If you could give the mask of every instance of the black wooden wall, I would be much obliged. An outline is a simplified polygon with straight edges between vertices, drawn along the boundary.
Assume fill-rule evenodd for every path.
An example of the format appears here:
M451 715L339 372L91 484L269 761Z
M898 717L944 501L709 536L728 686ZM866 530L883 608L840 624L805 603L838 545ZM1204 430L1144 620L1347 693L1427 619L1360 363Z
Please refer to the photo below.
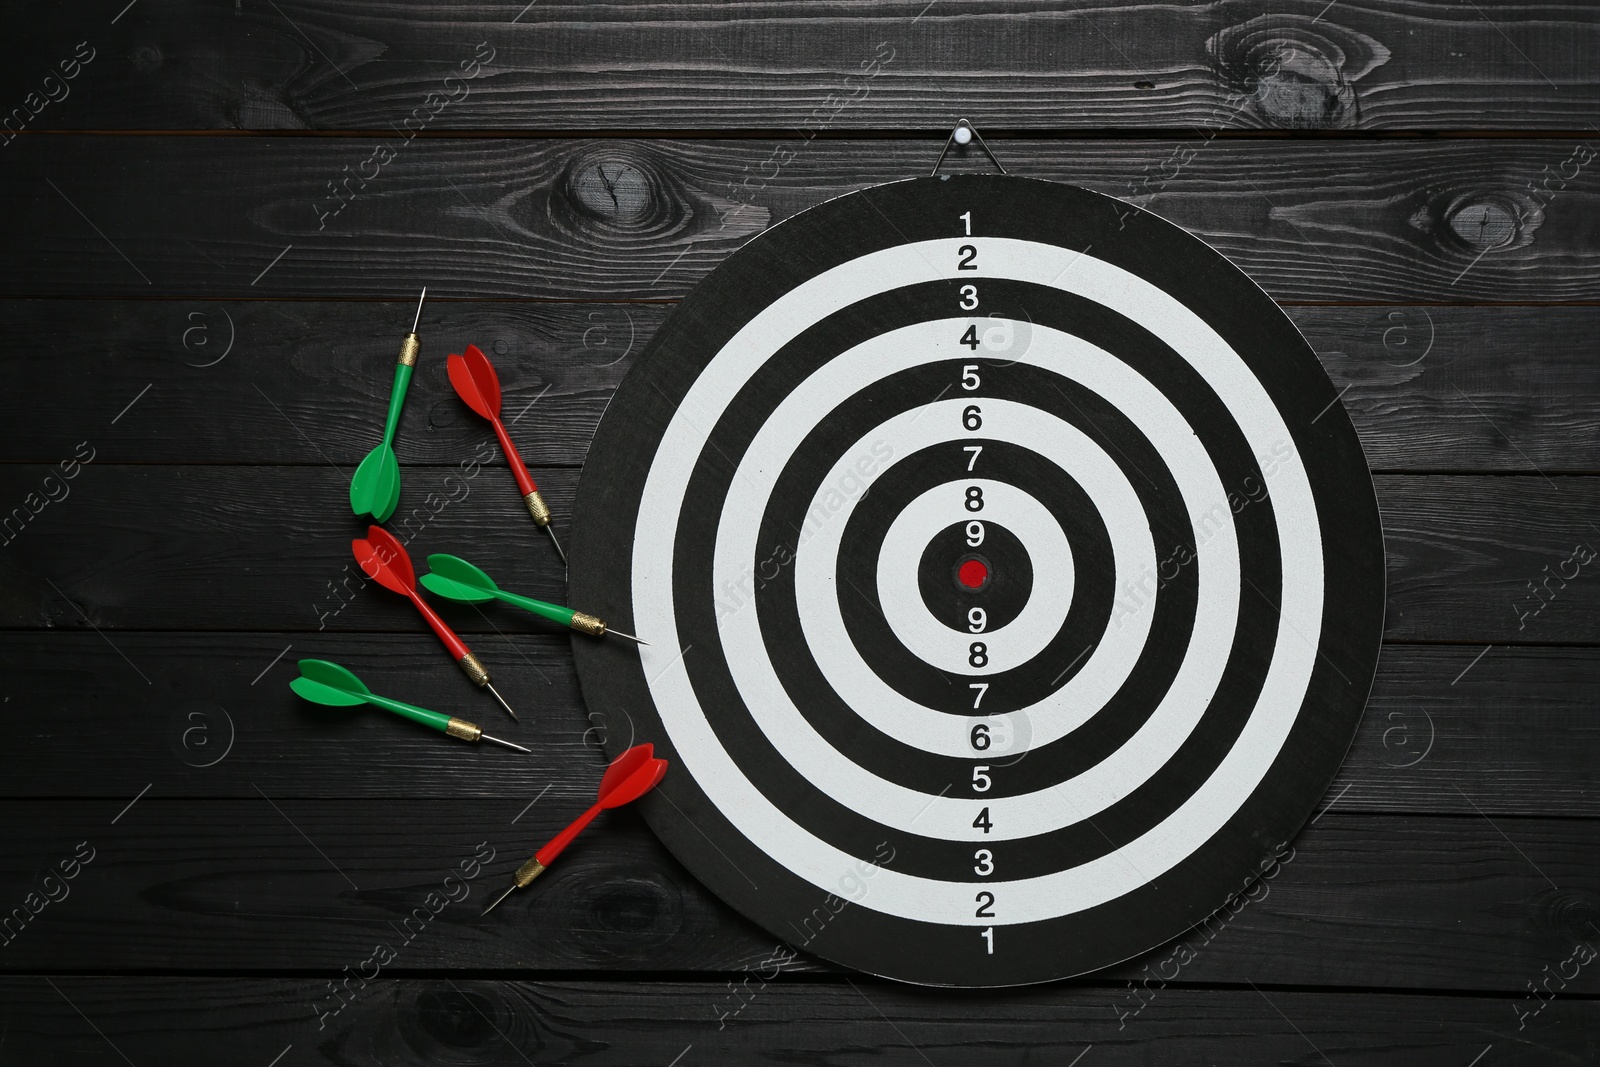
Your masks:
M467 1064L1424 1064L1451 1067L1600 1063L1600 350L1600 9L1578 0L1285 0L1276 3L999 0L378 4L333 0L95 0L15 6L0 38L0 519L0 730L0 1063ZM957 116L973 119L1012 172L1078 183L1147 205L1216 244L1286 307L1323 359L1363 437L1383 511L1390 574L1387 640L1367 717L1342 773L1262 899L1150 956L1084 979L1003 994L932 993L855 976L808 959L774 968L775 942L699 888L631 815L610 816L533 889L486 922L480 904L593 790L604 711L581 705L566 638L503 614L448 611L533 724L534 757L445 743L382 716L311 709L286 690L298 656L331 657L415 700L500 725L399 601L363 584L350 558L346 479L378 434L397 344L424 283L423 354L400 436L406 521L424 546L471 545L474 560L559 600L562 576L498 466L464 482L447 480L486 435L444 384L443 354L473 340L497 356L534 473L563 515L606 398L675 300L753 233L826 197L925 171ZM403 925L464 864L470 896Z

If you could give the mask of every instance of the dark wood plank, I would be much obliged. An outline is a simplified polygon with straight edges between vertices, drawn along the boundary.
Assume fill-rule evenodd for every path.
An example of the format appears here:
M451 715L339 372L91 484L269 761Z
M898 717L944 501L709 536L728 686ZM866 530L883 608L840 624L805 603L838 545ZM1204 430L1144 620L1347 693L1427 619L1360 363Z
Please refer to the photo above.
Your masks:
M64 483L46 467L22 464L0 466L0 498L14 509L43 504L0 550L0 626L171 630L418 631L422 624L404 603L384 591L366 592L348 543L367 528L348 512L348 467L127 466L95 460ZM1389 573L1387 638L1524 644L1600 643L1600 558L1582 562L1600 543L1591 517L1600 503L1600 479L1592 477L1379 475L1375 480L1384 521ZM418 561L430 552L451 551L481 565L510 589L560 601L564 578L554 551L526 516L507 471L484 466L471 478L453 467L413 468L391 525ZM489 616L470 606L442 605L441 612L464 632L489 633L535 625L505 611ZM543 468L534 472L565 533L577 471ZM315 431L286 410L283 433L305 432L308 458L315 452ZM620 605L586 605L586 609L627 628ZM51 504L44 493L66 496Z
M4 100L20 104L85 37L98 53L61 102L44 105L30 128L388 129L420 106L432 107L414 121L431 129L826 129L938 128L962 112L992 126L1015 128L1282 128L1286 129L1579 128L1592 121L1600 101L1594 62L1600 36L1592 9L1580 3L1343 3L1329 9L1324 0L1262 5L1103 2L1059 5L1030 0L961 0L789 5L780 2L563 4L433 6L398 2L379 9L333 0L231 8L200 4L142 5L119 20L49 9L8 42ZM489 59L478 78L450 84L447 79L476 55Z
M1103 988L1064 983L986 996L892 985L863 977L848 983L785 980L774 964L725 981L510 982L467 979L374 979L364 987L352 980L345 1009L325 1019L311 1010L332 1002L324 980L260 978L205 979L17 976L0 981L9 1009L8 1050L19 1061L87 1064L236 1062L245 1047L262 1063L291 1048L283 1063L368 1067L445 1063L478 1065L535 1063L636 1064L831 1065L977 1063L1022 1067L1043 1062L1124 1065L1195 1063L1337 1064L1341 1067L1462 1067L1489 1050L1488 1064L1526 1067L1593 1062L1600 1007L1593 1000L1556 998L1518 1029L1522 1005L1504 996L1379 995L1275 990L1157 989L1137 1018L1121 1019L1114 993Z
M349 467L118 466L97 459L63 482L56 466L10 465L0 469L0 498L37 511L19 531L15 513L0 555L1 625L114 629L253 629L427 632L411 606L366 580L351 554L350 539L364 535L369 524L352 516L348 500ZM501 466L415 468L404 478L400 506L386 525L406 544L419 571L430 552L453 551L490 570L505 587L546 600L562 600L565 571L544 533L532 523L509 471ZM441 602L439 612L465 632L528 632L533 617ZM532 474L557 517L553 525L565 536L578 472L570 468L535 468ZM308 456L316 456L315 431L286 412L281 433L303 433ZM626 627L607 605L587 609Z
M1600 470L1600 372L1593 357L1595 336L1600 333L1600 308L1426 307L1292 307L1287 309L1318 353L1356 427L1373 470L1546 472L1588 473Z
M456 871L477 876L445 886L455 897L402 946L395 966L408 970L671 971L738 970L771 954L773 937L732 913L673 861L633 811L612 813L583 837L541 880L484 919L480 909L523 860L576 813L577 803L537 798L541 781L496 800L277 800L270 778L257 783L265 795L247 799L169 800L154 789L112 824L127 800L0 801L0 890L14 907L83 842L95 851L60 901L46 905L6 944L0 966L11 972L159 968L186 972L359 967L377 942L406 937L402 922ZM1099 975L1116 982L1137 979L1188 944L1194 957L1180 969L1185 982L1524 991L1524 983L1565 958L1593 920L1592 888L1600 875L1600 820L1342 815L1336 808L1304 831L1272 879L1229 914L1171 944ZM1570 993L1600 993L1600 968L1588 967L1567 985ZM481 851L488 869L459 866Z
M6 303L0 316L11 325L13 342L1 360L9 387L0 398L0 418L10 430L0 441L0 459L52 463L71 454L87 432L108 433L106 458L139 463L323 463L353 468L381 436L400 339L411 324L416 300L406 302L154 301L29 300ZM422 350L395 447L402 464L454 465L494 437L489 425L460 402L446 379L446 355L475 342L495 361L517 445L529 464L581 465L598 420L622 376L667 313L662 304L461 302L429 301L420 324ZM137 396L138 404L111 429L108 421Z
M380 433L397 345L413 308L409 302L143 301L27 300L0 306L10 331L0 418L11 430L0 442L0 461L49 463L71 455L83 434L151 387L107 439L107 457L138 463L321 463L268 399L308 430L321 453L340 466L356 465ZM1341 390L1374 470L1600 472L1600 367L1592 357L1600 307L1295 307L1288 308ZM398 447L405 464L454 464L488 437L488 428L457 400L444 379L444 354L477 342L498 364L509 413L527 412L516 433L527 461L547 465L581 464L599 417L618 382L668 312L662 304L437 302L424 309L422 368L411 389Z
M1414 646L1390 644L1384 648L1365 715L1340 774L1328 791L1338 810L1445 811L1466 815L1521 811L1555 815L1600 814L1600 772L1593 759L1600 721L1594 713L1594 694L1600 691L1600 656L1595 649L1496 646L1486 652L1478 646Z
M58 136L14 146L0 177L0 195L8 205L0 295L402 297L426 282L440 297L677 298L752 235L806 207L854 189L928 173L937 147L926 141L617 140L417 139L377 171L361 166L383 143L380 138L126 137ZM1082 184L1152 208L1210 241L1280 300L1308 302L1573 302L1600 299L1600 279L1592 269L1600 231L1584 222L1600 214L1600 187L1587 179L1594 149L1586 141L1497 139L1481 140L1009 141L1001 147L1013 173ZM797 153L778 166L773 153Z
M1387 639L1432 639L1495 642L1595 642L1600 636L1600 529L1592 520L1600 501L1600 480L1575 477L1424 477L1380 476L1376 481L1383 520L1388 568Z
M156 789L119 815L133 797L97 801L3 802L0 809L37 825L0 830L0 882L10 909L86 841L93 858L69 885L70 895L14 927L0 963L6 970L98 966L220 971L290 968L337 970L369 955L375 938L407 941L399 967L418 969L518 968L528 970L716 970L759 952L769 937L735 915L682 870L630 809L610 814L591 828L540 881L540 893L522 892L485 919L480 912L522 862L587 805L540 794L547 783L530 777L516 793L491 800L302 800L277 797L270 777L249 800L163 800ZM437 914L407 928L404 921L420 906ZM434 891L451 895L447 907L428 897Z
M559 805L586 802L601 761L594 749L612 731L630 729L626 709L587 707L580 698L565 637L526 637L520 627L514 644L492 636L474 643L524 722L515 724L446 662L430 635L118 633L113 646L94 632L12 634L0 647L7 767L0 794L12 798L63 796L129 798L154 781L161 796L256 797L254 782L270 781L278 798L463 797L495 798L522 794L531 780ZM1600 738L1592 697L1600 688L1600 649L1501 647L1480 659L1475 646L1387 646L1363 724L1328 798L1339 812L1500 814L1600 817L1600 772L1592 757ZM534 749L531 757L449 741L377 711L345 712L306 704L286 689L299 657L327 658L351 668L378 692L457 715Z

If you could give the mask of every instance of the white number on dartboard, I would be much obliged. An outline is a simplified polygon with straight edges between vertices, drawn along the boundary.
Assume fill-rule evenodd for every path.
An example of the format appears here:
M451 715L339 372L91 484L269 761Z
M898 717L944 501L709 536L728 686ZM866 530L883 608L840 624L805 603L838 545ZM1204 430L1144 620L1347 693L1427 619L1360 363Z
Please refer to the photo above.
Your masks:
M973 709L978 709L983 698L990 686L990 683L984 682L979 683L970 683L968 687L976 691L974 697Z
M978 290L975 285L967 284L960 287L961 302L960 307L965 310L975 310L979 305Z
M985 939L987 946L987 950L986 954L993 954L994 949L993 926L982 930L980 936Z
M963 390L970 391L978 389L981 383L979 375L979 365L963 365L963 372L961 382ZM972 347L977 347L976 340L975 326L969 327L968 334L973 337ZM963 342L967 341L964 336Z
M972 223L972 216L970 210L957 217L964 223L964 235L971 236L972 231L971 227Z
M987 773L989 765L978 765L973 768L972 781L973 792L987 792L991 787L992 783ZM984 809L986 815L988 809Z
M963 451L972 453L967 466L967 472L973 472L977 460L983 449L982 445L975 445L971 446L964 446Z
M966 529L966 543L972 547L978 547L983 543L985 536L985 527L981 521L974 520L968 523Z
M974 872L981 876L990 876L994 873L993 854L989 849L978 849L974 854L975 865Z
M975 264L977 249L971 245L962 245L958 250L959 259L957 269L974 271L978 269Z
M996 917L992 909L995 903L995 895L987 891L981 891L976 894L975 901L978 905L974 917L989 918Z
M968 628L971 633L982 633L986 627L986 611L980 607L972 607L968 613Z

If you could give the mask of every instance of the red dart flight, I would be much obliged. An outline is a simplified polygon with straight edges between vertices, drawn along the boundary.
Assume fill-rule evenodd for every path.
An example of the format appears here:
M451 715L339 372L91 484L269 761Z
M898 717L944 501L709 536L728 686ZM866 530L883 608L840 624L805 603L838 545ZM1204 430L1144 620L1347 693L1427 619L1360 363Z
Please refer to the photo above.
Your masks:
M601 811L622 806L638 799L657 785L667 770L668 761L653 756L653 744L646 743L629 749L613 761L602 778L598 791L597 802L542 848L515 872L513 884L484 910L485 915L516 889L524 887L545 870L578 835Z
M491 363L477 346L468 344L464 354L450 354L447 360L448 377L459 397L480 416L490 421L534 522L545 529L565 565L566 556L551 526L551 513L500 418L501 392L497 375Z
M419 594L412 564L404 548L394 536L379 526L369 526L366 538L352 540L352 548L356 561L366 575L388 589L409 599L471 680L491 693L514 720L518 717L493 686L489 674L465 643L444 621Z

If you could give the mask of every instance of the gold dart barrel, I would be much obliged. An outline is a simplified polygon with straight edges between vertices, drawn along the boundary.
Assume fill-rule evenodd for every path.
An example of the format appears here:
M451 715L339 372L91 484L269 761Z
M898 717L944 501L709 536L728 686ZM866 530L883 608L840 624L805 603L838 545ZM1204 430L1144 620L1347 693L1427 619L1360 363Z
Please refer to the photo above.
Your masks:
M452 717L448 721L445 731L449 736L471 742L478 742L482 736L482 729L475 724Z

